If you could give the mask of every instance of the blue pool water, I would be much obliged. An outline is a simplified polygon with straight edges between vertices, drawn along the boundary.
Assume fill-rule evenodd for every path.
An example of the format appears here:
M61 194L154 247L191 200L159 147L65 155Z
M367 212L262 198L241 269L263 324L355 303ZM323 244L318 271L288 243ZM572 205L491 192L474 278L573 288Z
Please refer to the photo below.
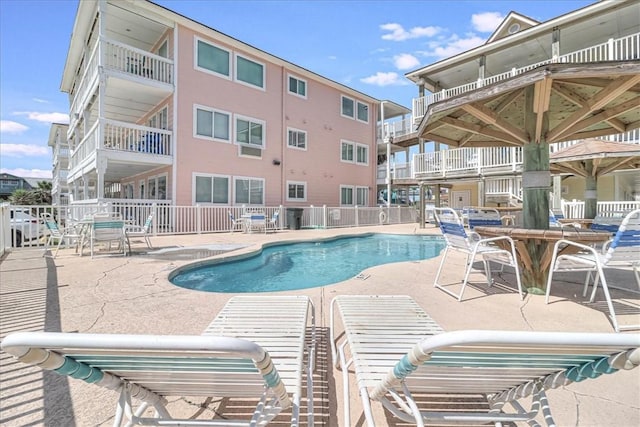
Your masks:
M343 281L353 277L369 267L393 262L421 260L436 257L445 246L444 241L437 237L431 236L375 234L363 236L340 238L318 242L290 243L271 245L252 257L222 262L214 262L193 268L182 269L170 278L172 283L185 288L213 292L227 292L231 293L284 291L311 288Z

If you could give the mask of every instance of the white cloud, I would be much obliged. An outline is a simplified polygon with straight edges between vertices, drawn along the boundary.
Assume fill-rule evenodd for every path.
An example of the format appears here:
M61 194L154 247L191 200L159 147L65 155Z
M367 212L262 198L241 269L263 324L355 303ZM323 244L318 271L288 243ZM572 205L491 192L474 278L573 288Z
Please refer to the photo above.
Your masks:
M360 81L364 83L378 86L405 85L409 83L403 79L402 79L400 75L394 72L377 72L376 74L368 77L362 78Z
M31 120L46 123L69 123L69 117L67 113L51 112L53 113L33 112L17 112L13 114L19 115L23 115L27 116Z
M44 99L38 98L32 98L33 101L39 103L48 104L51 102L49 101Z
M11 133L18 134L23 132L29 129L28 127L17 122L13 121L4 120L0 120L0 133Z
M333 55L327 57L329 58L327 59L332 60L337 60L337 56Z
M0 153L2 156L13 157L32 157L45 156L50 153L49 149L46 147L34 145L22 144L4 143L0 145Z
M500 24L504 20L504 16L498 12L483 12L485 13L473 14L472 17L472 24L475 30L481 32L493 32Z
M45 178L52 179L52 170L31 169L17 168L12 169L0 168L0 173L5 173L13 175L22 177L35 178Z
M404 53L403 54L397 55L393 58L396 68L400 70L404 70L416 68L421 62L414 56L410 54Z
M430 50L424 51L425 50L418 52L422 55L430 57L442 58L446 58L471 49L477 47L486 41L482 38L472 34L471 34L464 38L460 38L455 35L449 39L430 43L429 46Z
M439 27L430 26L426 27L414 27L407 31L403 26L397 23L390 23L386 24L380 25L380 29L389 33L381 35L383 40L402 41L409 39L412 39L424 37L431 37L435 35L440 31Z

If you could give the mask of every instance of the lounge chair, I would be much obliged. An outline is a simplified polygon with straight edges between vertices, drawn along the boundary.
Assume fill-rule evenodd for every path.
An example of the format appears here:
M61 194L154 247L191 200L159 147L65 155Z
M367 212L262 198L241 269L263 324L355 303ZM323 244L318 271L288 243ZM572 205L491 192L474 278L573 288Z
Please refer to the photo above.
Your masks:
M434 212L447 245L442 256L441 262L434 280L434 286L453 296L461 301L474 263L477 256L482 256L488 286L492 286L492 275L490 262L494 262L503 266L506 265L514 268L518 289L521 299L524 298L521 284L520 275L514 243L510 237L504 236L484 239L474 232L466 232L462 222L454 210L449 208L436 208ZM457 251L467 255L467 264L460 292L457 294L448 289L446 285L439 283L440 275L446 262L449 251ZM493 244L501 239L508 242L511 250L504 250Z
M307 297L266 297L270 308L266 309L264 304L257 310L252 310L254 300L233 297L202 336L134 335L33 332L21 332L8 335L2 342L1 348L25 363L38 366L119 392L120 396L115 409L115 425L129 424L159 425L263 426L287 408L293 407L292 426L298 426L297 405L299 401L307 316L310 303ZM217 418L212 420L174 419L166 407L170 396L194 396L251 399L259 403L246 419ZM150 405L156 410L155 416L142 416ZM140 405L134 410L132 399L140 400ZM277 312L283 319L272 314Z
M499 213L496 209L491 208L477 207L470 207L467 212L468 218L468 223L469 229L473 230L474 227L479 226L503 226L501 217Z
M266 226L266 231L271 230L275 232L276 231L280 228L279 219L279 211L274 211L274 212L271 218L267 221Z
M127 256L127 242L124 228L125 224L121 217L108 214L95 214L92 220L90 237L90 252L92 259L94 256L94 249L97 243L106 243L110 251L111 245L115 241L118 245L118 250L121 250L123 255ZM82 254L84 245L81 243L80 253Z
M376 400L391 414L403 422L421 426L426 424L528 422L533 426L540 418L550 426L554 423L545 390L592 378L621 369L632 369L640 363L640 334L492 331L458 331L446 333L408 296L370 296L346 295L334 298L331 304L330 330L333 358L343 374L344 390L344 426L350 426L349 367L353 368L362 402L365 418L369 426L375 426L371 403ZM469 409L467 400L477 400L478 396L486 396L486 410ZM431 402L444 399L452 408L426 406L418 402ZM524 410L518 400L532 396L531 411ZM345 334L339 335L336 327L339 315ZM507 404L516 410L505 413Z
M232 233L237 230L241 231L245 231L246 222L245 222L244 218L236 218L230 210L228 212L229 220L231 221L231 225L230 232Z
M640 325L626 325L622 326L618 324L614 308L609 291L609 286L603 270L610 268L631 267L634 273L638 290L640 290L640 208L627 214L620 224L612 240L599 251L595 248L568 240L559 240L554 246L546 290L546 302L548 303L554 276L556 272L588 272L585 281L583 294L585 297L592 273L595 275L590 302L594 301L598 286L600 282L609 311L609 315L612 325L616 331L634 329L640 329ZM574 249L573 253L566 253L569 249Z
M49 233L49 236L45 244L43 256L44 257L53 244L54 240L58 240L58 242L54 255L54 259L57 255L60 247L63 243L71 244L71 241L75 241L76 252L77 254L79 241L81 238L81 234L77 231L75 227L68 226L63 228L60 228L57 222L50 213L43 213L40 215Z
M152 211L147 218L143 226L137 225L125 225L124 229L127 241L128 249L131 253L130 237L142 237L144 240L148 248L152 250L152 246L150 241L150 237L152 234L152 227L154 215Z

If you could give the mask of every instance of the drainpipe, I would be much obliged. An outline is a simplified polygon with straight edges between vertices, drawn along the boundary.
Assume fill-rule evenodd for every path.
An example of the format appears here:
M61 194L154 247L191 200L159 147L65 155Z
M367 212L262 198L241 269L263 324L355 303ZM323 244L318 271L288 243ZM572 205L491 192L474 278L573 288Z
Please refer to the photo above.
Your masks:
M391 139L386 135L384 123L385 117L384 106L387 101L381 101L381 125L383 142L386 143L386 155L387 159L386 170L386 177L385 182L387 186L387 207L389 208L391 204L391 169L390 165L391 157Z

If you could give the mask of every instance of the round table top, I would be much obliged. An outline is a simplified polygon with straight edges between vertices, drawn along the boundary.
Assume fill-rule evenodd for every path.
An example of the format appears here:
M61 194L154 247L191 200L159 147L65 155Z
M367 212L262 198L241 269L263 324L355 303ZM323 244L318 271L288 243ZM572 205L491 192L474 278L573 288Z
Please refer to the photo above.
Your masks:
M473 230L484 237L508 236L516 240L532 240L555 241L563 239L581 242L605 242L611 238L611 233L606 231L575 228L552 228L545 230L508 227L499 227L477 226Z

